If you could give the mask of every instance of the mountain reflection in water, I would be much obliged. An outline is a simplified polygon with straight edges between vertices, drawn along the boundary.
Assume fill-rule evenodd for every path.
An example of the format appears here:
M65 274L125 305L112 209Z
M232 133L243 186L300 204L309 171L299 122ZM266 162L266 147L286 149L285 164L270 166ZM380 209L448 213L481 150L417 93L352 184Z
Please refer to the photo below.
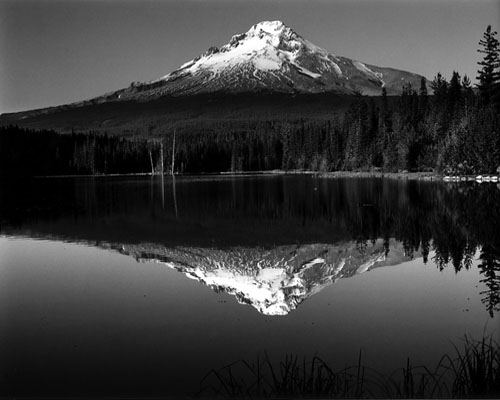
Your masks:
M164 262L218 290L234 294L240 302L250 303L264 314L286 314L306 298L340 277L350 276L378 266L399 264L414 257L422 257L424 262L432 261L439 268L469 269L478 252L482 281L488 289L481 293L483 303L491 316L500 307L500 191L495 185L482 185L472 182L456 184L380 179L324 179L307 176L260 176L256 177L176 178L88 178L37 179L25 182L5 182L0 193L0 233L90 243L100 247L117 249L138 259L149 259Z
M303 301L340 278L353 276L375 267L398 264L410 258L404 256L401 246L394 245L389 252L387 247L380 240L362 252L351 242L336 245L318 244L279 246L271 249L257 248L230 248L222 249L183 247L170 248L144 244L136 245L121 245L118 249L121 253L133 256L139 261L155 261L163 263L208 286L217 292L224 292L234 295L240 303L254 306L261 314L272 315L286 315Z

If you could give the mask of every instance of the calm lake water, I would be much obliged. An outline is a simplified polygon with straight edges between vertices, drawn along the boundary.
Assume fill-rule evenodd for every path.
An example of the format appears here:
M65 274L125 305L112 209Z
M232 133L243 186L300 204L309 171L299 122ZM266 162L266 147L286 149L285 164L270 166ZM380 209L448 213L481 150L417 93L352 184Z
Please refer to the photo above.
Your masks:
M277 362L289 354L311 357L318 353L331 367L339 369L356 364L361 350L363 363L387 374L405 365L408 356L414 365L434 366L444 353L452 354L466 334L478 339L489 335L500 339L500 190L495 184L423 182L382 179L323 179L306 176L163 178L144 177L39 179L1 184L0 200L0 396L130 395L137 396L190 395L197 392L205 373L241 359L252 361L265 352Z

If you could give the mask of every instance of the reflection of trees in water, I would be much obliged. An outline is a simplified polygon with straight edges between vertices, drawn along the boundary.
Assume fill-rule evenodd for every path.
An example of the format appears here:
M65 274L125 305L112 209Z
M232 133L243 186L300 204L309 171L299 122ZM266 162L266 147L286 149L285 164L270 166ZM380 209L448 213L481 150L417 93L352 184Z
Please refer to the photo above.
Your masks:
M500 300L500 191L494 186L489 185L482 187L460 186L449 191L443 210L447 213L448 229L439 233L443 235L434 234L434 245L436 253L440 257L440 261L450 260L457 272L463 268L469 269L476 253L480 250L480 258L479 270L484 277L480 282L485 284L488 290L481 292L482 300L491 316L493 316L493 312L499 310ZM441 262L437 264L441 268L446 265ZM451 196L455 197L455 201L451 202Z
M433 241L433 246L435 253L433 260L441 271L450 264L454 267L455 271L458 272L464 268L467 270L471 267L474 256L478 248L475 244L467 241L463 241L453 242L453 240L459 239L459 240L464 238L456 238L451 231L448 234L450 242L446 242L446 238L442 237L436 237L438 241Z
M480 282L486 284L487 290L481 292L483 302L491 316L496 311L500 311L500 191L493 185L462 184L458 185L428 185L417 182L409 182L398 187L399 193L392 192L394 185L382 188L382 194L372 207L365 207L348 214L350 230L358 248L363 249L368 241L376 237L382 237L386 246L386 255L389 251L387 238L392 237L402 243L406 255L411 257L418 252L422 255L424 263L428 262L429 251L434 250L433 261L440 270L452 266L457 273L464 269L470 269L477 253L480 252L479 270L483 277ZM360 197L359 192L353 197Z
M171 184L155 179L106 180L102 179L54 180L36 181L0 191L0 221L13 226L26 226L33 230L77 239L108 240L119 236L120 242L139 241L162 243L173 238L173 232L181 245L205 243L215 240L235 246L274 245L294 243L327 243L352 240L362 254L370 241L383 238L385 253L389 254L389 239L393 238L402 243L406 256L420 253L427 264L430 252L434 252L432 259L440 270L452 265L456 272L470 268L477 252L481 251L480 270L488 290L483 293L485 305L491 313L499 306L500 190L493 184L480 185L470 182L453 185L431 182L382 179L315 179L308 176L246 179L179 179ZM54 224L41 226L48 221ZM59 220L68 223L55 224Z
M485 277L479 281L485 284L488 290L481 292L483 302L492 317L494 311L499 311L500 299L500 191L494 186L479 187L475 185L452 187L445 191L441 192L439 206L436 211L440 214L437 223L433 228L433 248L435 252L434 260L440 270L451 264L457 273L461 270L470 268L476 254L480 251L480 258L479 271Z
M494 311L500 311L499 307L500 303L500 249L487 245L483 246L481 251L479 268L484 277L485 278L479 281L487 286L487 290L481 292L480 294L483 295L482 302L486 307L490 315L493 317Z

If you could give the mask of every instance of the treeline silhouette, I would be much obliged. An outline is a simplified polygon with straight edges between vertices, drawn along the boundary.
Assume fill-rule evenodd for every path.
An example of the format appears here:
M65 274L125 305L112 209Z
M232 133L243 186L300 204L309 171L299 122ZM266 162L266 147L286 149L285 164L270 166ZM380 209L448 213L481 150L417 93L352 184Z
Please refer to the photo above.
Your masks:
M469 86L463 83L455 87L459 75L455 72L449 84L441 77L433 81L435 96L428 96L425 80L418 93L407 85L397 104L391 107L384 94L380 101L361 96L351 105L343 117L335 116L330 120L307 119L264 121L220 121L216 123L204 122L186 129L175 131L176 146L173 150L173 130L160 137L120 137L95 132L64 134L46 130L38 131L11 126L0 128L0 172L4 175L40 175L137 173L160 172L161 158L160 145L163 149L164 172L169 173L173 155L175 173L197 173L275 170L352 171L367 170L396 171L433 171L456 174L494 174L500 165L500 115L493 105L481 105L480 98Z
M151 171L149 153L150 146L146 140L140 139L130 139L91 132L87 134L75 133L68 135L46 130L38 131L9 126L0 128L0 174L7 176L34 176L98 174L117 173L134 173Z
M96 132L64 134L46 130L36 131L11 126L0 128L0 170L3 175L46 175L136 173L159 172L163 153L164 173L169 173L173 155L175 173L202 173L229 171L295 170L332 171L338 170L427 171L454 174L495 174L500 166L500 114L494 104L484 104L480 95L474 92L467 77L462 78L455 71L449 83L439 74L431 83L435 95L429 97L424 79L418 92L408 84L397 101L388 101L384 90L380 99L360 96L352 103L343 117L332 115L332 120L299 118L295 120L201 122L182 129L170 130L161 137L120 137Z

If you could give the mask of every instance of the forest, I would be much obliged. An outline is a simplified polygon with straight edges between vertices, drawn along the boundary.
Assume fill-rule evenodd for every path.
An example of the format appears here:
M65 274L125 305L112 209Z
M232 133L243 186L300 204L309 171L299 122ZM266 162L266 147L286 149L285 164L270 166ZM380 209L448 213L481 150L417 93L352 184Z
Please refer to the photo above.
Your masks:
M337 171L432 171L437 173L460 175L500 173L500 45L490 25L480 41L478 50L483 56L479 63L478 84L473 88L470 78L454 70L449 79L438 73L430 83L423 78L418 89L406 84L397 98L389 98L383 88L379 99L358 94L343 114L332 111L331 118L293 117L269 119L230 119L198 121L179 128L166 127L151 135L121 136L99 131L65 134L49 130L34 130L13 126L0 127L0 176L88 175L138 173L201 173L282 170Z

